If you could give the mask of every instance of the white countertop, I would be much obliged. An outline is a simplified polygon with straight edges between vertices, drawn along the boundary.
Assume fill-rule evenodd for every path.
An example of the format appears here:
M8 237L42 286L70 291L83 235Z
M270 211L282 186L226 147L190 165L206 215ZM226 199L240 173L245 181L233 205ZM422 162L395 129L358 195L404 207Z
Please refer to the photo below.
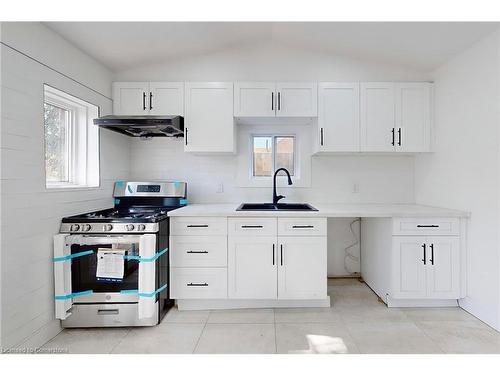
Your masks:
M270 216L275 217L279 216L284 217L468 217L470 213L462 211L428 206L409 204L310 204L319 211L235 211L240 204L191 204L181 208L168 212L168 216L174 217L203 216L220 216L224 217L233 216L264 217Z

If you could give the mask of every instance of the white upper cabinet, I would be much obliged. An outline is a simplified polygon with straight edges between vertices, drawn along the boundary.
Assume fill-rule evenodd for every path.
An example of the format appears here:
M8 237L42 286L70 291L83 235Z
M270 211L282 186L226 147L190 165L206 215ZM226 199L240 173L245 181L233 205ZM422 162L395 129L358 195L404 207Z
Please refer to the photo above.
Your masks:
M360 118L361 116L361 151L385 151L389 152L394 150L396 142L395 125L395 93L394 84L389 82L383 82L375 83L361 83Z
M189 82L185 84L185 131L184 138L185 146L184 150L188 152L209 153L231 153L235 151L235 142L233 108L233 82Z
M317 84L309 82L235 82L234 111L234 117L313 117L317 116Z
M414 152L430 152L431 126L432 84L428 83L383 83L361 83L361 105L360 109L361 121L361 151Z
M319 83L318 94L319 98L318 103L318 133L319 147L318 151L323 152L360 152L359 100L359 83Z
M113 113L116 115L183 115L184 111L184 82L113 82Z
M276 101L275 96L276 84L273 82L235 82L234 103L234 117L271 117L275 116L275 105Z
M184 82L150 82L149 87L149 115L177 115L184 116Z
M431 108L432 86L430 83L397 83L395 86L395 119L396 141L396 150L402 152L417 152L430 151Z
M144 115L149 113L149 107L148 103L149 97L149 82L113 82L113 113L116 115Z
M278 82L276 85L277 98L276 109L276 116L281 117L317 117L317 83L299 82Z

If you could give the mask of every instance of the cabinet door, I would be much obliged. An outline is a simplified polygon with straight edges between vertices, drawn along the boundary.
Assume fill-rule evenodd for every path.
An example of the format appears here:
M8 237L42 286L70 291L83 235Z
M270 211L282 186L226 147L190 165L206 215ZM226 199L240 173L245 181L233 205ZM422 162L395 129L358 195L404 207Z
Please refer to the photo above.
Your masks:
M206 153L215 152L234 152L234 129L233 106L233 83L223 82L208 82L196 83L190 82L185 84L185 134L184 138L185 144L185 151Z
M431 84L427 83L397 83L395 91L395 110L396 120L395 124L396 132L396 151L403 152L421 152L430 151L431 104Z
M175 115L184 116L184 82L151 82L150 85L149 97L148 99L149 103L150 115Z
M234 105L234 117L274 117L275 115L277 99L275 96L276 83L272 82L235 82Z
M301 82L280 82L276 84L276 94L277 98L276 107L276 116L281 117L313 117L317 116L317 83Z
M361 83L360 89L361 98L360 102L361 144L361 151L386 151L394 151L394 145L396 137L395 130L395 108L394 87L393 83L382 82L380 83Z
M459 298L459 274L460 270L459 251L459 241L458 237L436 237L427 237L428 258L427 265L427 294L429 298L444 299L450 298L454 299Z
M327 240L326 236L318 237L303 237L287 236L285 237L278 237L278 299L322 299L327 297Z
M240 299L277 299L277 249L275 236L258 237L250 236L228 236L228 294L229 298Z
M398 298L426 298L426 266L423 261L428 262L429 256L428 252L424 255L424 250L423 246L426 242L425 237L415 236L394 236L393 240L391 273L391 297Z
M149 113L149 82L113 82L113 113L116 115L144 115Z
M358 152L360 148L359 102L359 83L320 83L318 92L319 98L318 113L319 135L318 133L319 145L319 151L325 151Z

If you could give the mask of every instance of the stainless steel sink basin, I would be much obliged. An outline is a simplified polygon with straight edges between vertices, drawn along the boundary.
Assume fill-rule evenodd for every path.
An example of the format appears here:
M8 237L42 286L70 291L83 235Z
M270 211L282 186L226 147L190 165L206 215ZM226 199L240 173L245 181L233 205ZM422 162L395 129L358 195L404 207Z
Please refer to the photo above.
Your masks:
M275 204L271 203L242 203L235 211L319 211L311 205L304 203L279 203Z

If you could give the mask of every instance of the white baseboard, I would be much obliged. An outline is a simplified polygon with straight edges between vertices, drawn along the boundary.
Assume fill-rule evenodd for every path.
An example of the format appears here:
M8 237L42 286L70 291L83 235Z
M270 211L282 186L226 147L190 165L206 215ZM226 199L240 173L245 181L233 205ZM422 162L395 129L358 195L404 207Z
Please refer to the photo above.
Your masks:
M387 299L387 306L390 307L458 307L458 301L454 299L393 299L388 296Z
M226 299L180 299L176 301L179 310L205 310L230 309L253 308L278 308L311 307L330 307L330 298L329 295L326 299L318 300L248 300Z

